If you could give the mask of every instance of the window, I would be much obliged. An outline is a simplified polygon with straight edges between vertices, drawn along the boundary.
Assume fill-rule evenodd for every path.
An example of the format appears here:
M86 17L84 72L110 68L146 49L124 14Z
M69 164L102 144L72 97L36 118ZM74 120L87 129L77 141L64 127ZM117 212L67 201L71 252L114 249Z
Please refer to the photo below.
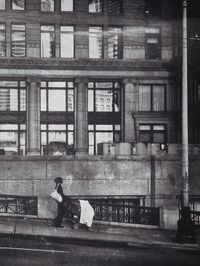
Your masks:
M98 144L102 142L119 142L121 138L121 131L120 127L121 123L121 108L120 104L121 100L121 87L119 82L90 82L88 85L88 119L89 123L88 127L89 133L89 154L97 154Z
M108 12L111 13L121 13L122 11L122 0L108 0Z
M51 11L55 11L55 1L53 0L41 0L41 11L48 11L46 12Z
M166 86L164 85L140 85L139 88L139 111L165 111L166 109Z
M26 120L26 113L25 115L26 107L26 83L23 81L0 81L0 111L1 115L0 134L0 155L14 155L16 154L25 155L25 144L26 124L25 126Z
M59 155L74 154L74 86L73 82L69 81L68 82L62 81L42 81L41 84L41 155L49 154L54 155Z
M61 11L73 11L73 0L61 0Z
M99 13L103 11L103 0L89 0L89 12L94 13Z
M11 9L14 10L25 10L25 0L11 0Z
M148 59L161 59L161 51L160 34L160 30L155 28L150 28L145 30L146 36L145 41L146 39L145 50L145 58Z
M90 27L89 30L89 58L101 58L103 57L102 40L102 27Z
M5 0L0 0L0 10L5 10Z
M116 59L121 58L121 51L122 47L121 42L121 28L117 27L110 27L108 30L108 58L111 58Z
M162 15L161 14L161 1L159 0L145 0L145 12L146 14L150 14L156 16Z
M23 24L12 24L11 29L11 35L12 33L11 40L12 38L11 45L11 56L14 57L25 57L26 55L26 40L25 25Z
M6 39L5 28L5 24L0 24L0 57L2 57L6 56L6 41L5 37Z
M73 58L74 56L74 27L72 26L61 26L60 29L60 43L61 53L61 57L69 58Z
M165 125L159 125L145 124L141 124L139 127L139 138L140 142L149 143L166 143L166 130Z
M55 36L54 30L54 26L48 25L42 25L41 28L41 57L46 57L51 58L55 57L55 39L54 34Z

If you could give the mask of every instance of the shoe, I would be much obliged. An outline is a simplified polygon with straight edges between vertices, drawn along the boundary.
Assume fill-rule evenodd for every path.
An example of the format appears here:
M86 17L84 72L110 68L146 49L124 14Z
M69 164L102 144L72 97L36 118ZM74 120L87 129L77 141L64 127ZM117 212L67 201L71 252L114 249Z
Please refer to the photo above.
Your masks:
M93 230L91 227L87 227L87 230L90 232L94 231Z
M73 224L72 229L74 230L78 230L79 228L79 224Z

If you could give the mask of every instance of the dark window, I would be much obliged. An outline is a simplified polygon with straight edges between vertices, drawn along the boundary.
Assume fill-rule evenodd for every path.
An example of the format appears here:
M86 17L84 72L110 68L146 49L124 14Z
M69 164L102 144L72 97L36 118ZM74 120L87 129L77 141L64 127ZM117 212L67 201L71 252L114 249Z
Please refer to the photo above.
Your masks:
M102 58L103 56L103 46L102 31L102 27L90 27L89 30L89 58Z
M121 139L121 105L120 107L121 99L121 87L119 82L90 82L88 85L88 109L89 123L88 127L89 135L89 154L97 154L98 144L104 142L119 142Z
M55 11L55 1L53 0L41 0L41 11L48 11L46 12L51 11Z
M122 11L122 0L108 0L108 12L111 13L121 13Z
M6 37L5 28L5 24L0 24L0 57L2 57L6 56Z
M103 0L89 0L89 12L94 13L98 13L103 12Z
M145 0L145 13L148 14L152 15L157 16L161 15L161 2L163 1L159 0Z
M50 25L42 25L41 28L41 57L47 57L51 58L55 57L55 39L54 26Z
M161 125L157 124L158 125L146 124L140 124L139 129L139 141L145 143L166 143L166 129L165 125Z
M155 29L151 28L153 29L146 29L146 36L145 53L145 58L148 59L161 59L161 48L160 37L160 33L159 29Z
M23 24L12 24L11 29L12 33L11 48L11 56L14 57L25 57L26 55L26 40L25 25Z
M108 30L108 58L110 58L117 59L122 57L122 47L121 28L117 27L110 27Z
M0 10L5 10L5 0L0 0Z
M11 0L11 9L14 10L25 10L25 0Z
M166 86L161 84L162 85L148 85L144 84L139 86L139 111L165 111L166 109L166 101L167 103L166 94Z

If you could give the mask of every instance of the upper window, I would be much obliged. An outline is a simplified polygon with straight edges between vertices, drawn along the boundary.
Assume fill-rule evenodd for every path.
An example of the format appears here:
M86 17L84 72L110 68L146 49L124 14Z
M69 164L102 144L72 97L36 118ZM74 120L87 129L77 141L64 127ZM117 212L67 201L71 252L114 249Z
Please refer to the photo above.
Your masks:
M108 30L108 58L111 58L116 59L121 58L121 49L122 51L121 42L121 28L115 27L110 27Z
M89 58L101 58L103 57L102 40L102 27L90 27L89 30Z
M55 11L55 1L53 0L41 0L41 11Z
M108 12L111 13L121 13L122 11L122 0L108 0Z
M48 25L42 25L41 28L41 57L46 57L51 58L55 57L55 43L54 30L54 26Z
M60 43L61 53L61 57L69 58L73 58L74 56L74 27L72 26L61 26L60 29Z
M0 10L5 10L5 0L0 0Z
M161 13L161 2L163 1L157 0L145 0L145 13L147 14L156 15L154 16L159 16Z
M160 34L160 30L157 28L149 28L145 30L146 41L145 48L145 58L148 59L161 59L161 51Z
M6 56L6 45L5 34L6 36L5 31L5 24L0 24L0 57L2 57Z
M61 0L61 11L73 11L73 0Z
M26 55L26 42L25 25L23 24L12 24L11 27L12 40L11 43L11 56L14 57L25 57Z
M89 12L94 13L99 13L103 11L103 0L89 0Z
M11 0L11 9L14 10L25 10L25 0Z
M139 111L165 111L166 109L166 89L165 85L140 85L139 88Z
M166 127L165 125L161 125L157 124L158 125L146 124L140 124L139 129L139 140L140 142L149 143L166 143Z

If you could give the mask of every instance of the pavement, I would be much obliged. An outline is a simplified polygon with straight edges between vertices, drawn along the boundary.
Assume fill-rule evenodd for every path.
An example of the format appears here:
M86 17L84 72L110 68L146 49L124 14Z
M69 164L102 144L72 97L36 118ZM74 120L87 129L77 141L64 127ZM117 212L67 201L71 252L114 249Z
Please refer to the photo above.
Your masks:
M192 244L186 243L180 244L176 243L175 240L176 231L147 228L142 228L123 226L117 226L106 224L100 224L94 221L93 227L93 231L89 232L86 228L81 226L77 231L73 230L69 222L64 220L63 224L64 228L55 228L52 224L52 220L47 220L13 217L6 217L2 216L0 219L0 236L6 236L35 239L39 239L45 241L62 241L62 243L68 243L96 245L112 246L114 245L124 247L134 247L141 248L158 247L178 249L193 250L200 252L200 231L197 235L197 244Z

